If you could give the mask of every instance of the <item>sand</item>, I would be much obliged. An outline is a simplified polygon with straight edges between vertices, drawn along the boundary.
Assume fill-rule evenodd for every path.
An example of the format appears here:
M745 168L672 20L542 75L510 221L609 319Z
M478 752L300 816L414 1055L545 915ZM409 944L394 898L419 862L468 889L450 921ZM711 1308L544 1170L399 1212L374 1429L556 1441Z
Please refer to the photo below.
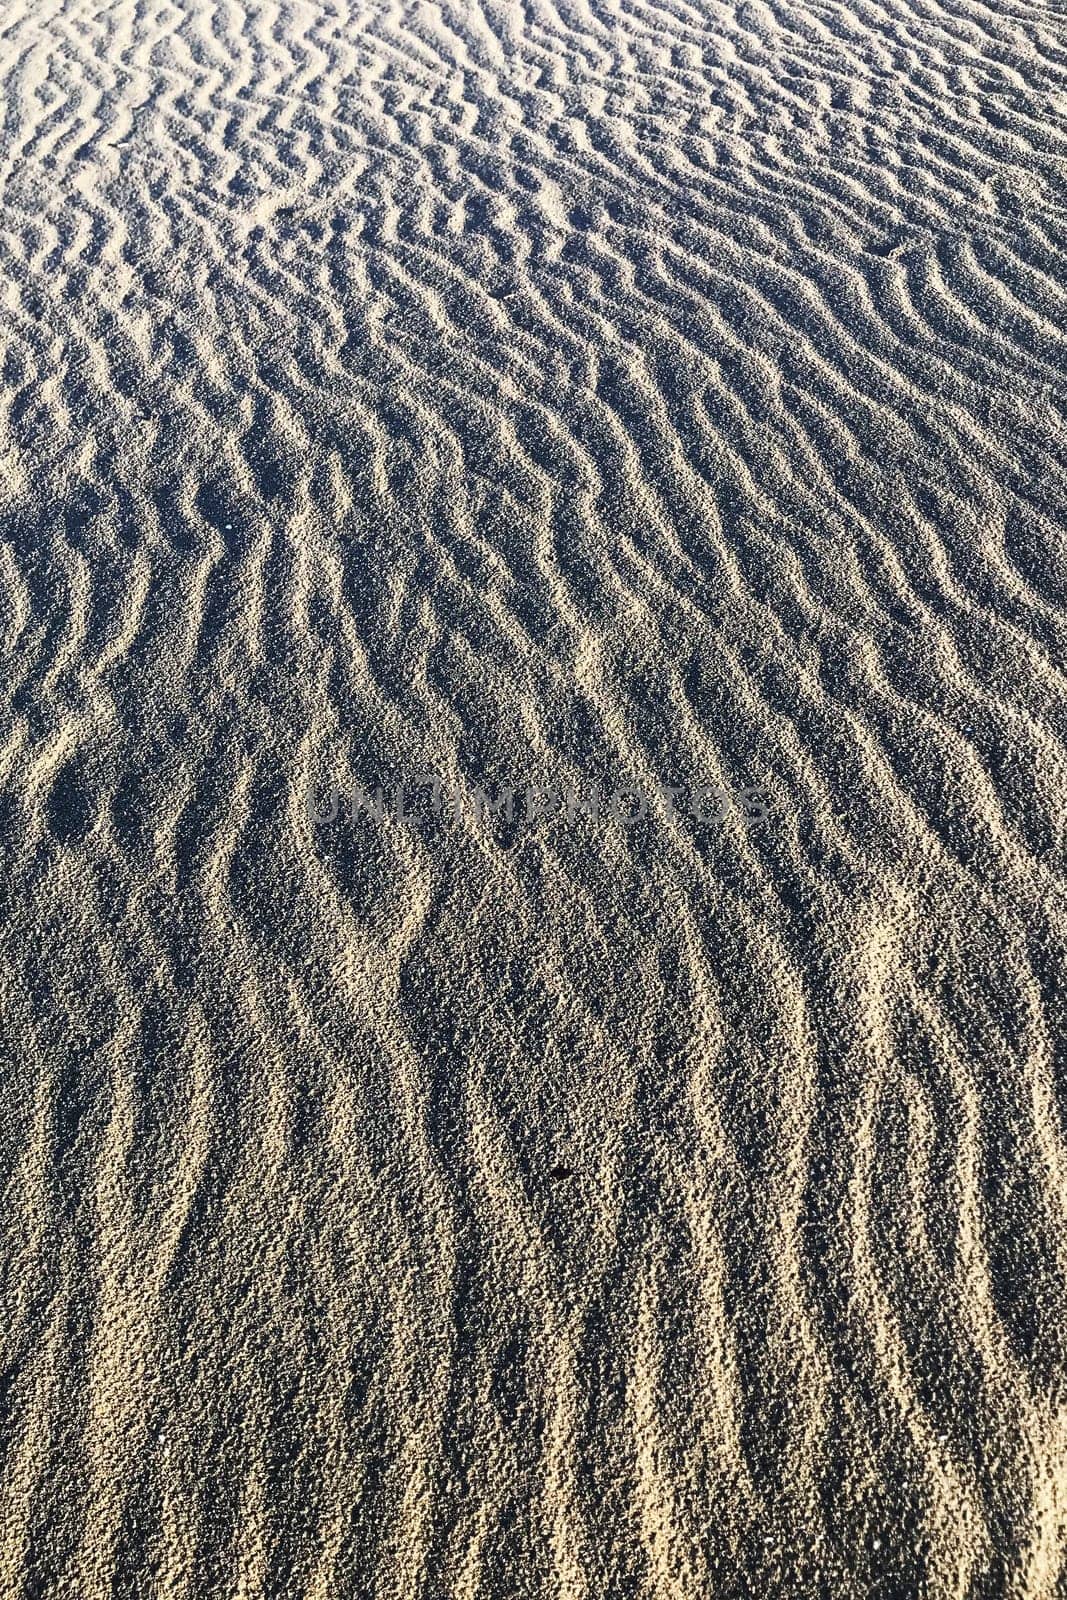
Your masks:
M0 1594L13 1597L298 1597L303 1600L1047 1599L1067 1593L1067 472L1064 468L1067 37L1057 5L983 0L5 0L0 12L0 631L4 649L0 789L0 1147L4 1158Z

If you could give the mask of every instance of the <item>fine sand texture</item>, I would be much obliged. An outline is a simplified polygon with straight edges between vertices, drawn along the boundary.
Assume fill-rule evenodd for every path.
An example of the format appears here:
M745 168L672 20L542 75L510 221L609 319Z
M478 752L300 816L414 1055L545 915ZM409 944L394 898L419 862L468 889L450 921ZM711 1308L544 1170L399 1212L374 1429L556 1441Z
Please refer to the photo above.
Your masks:
M1056 0L0 0L0 1572L1 1600L1054 1600L1067 1590L1067 14ZM373 808L416 775L426 778L406 816ZM506 786L555 788L564 799L526 798L507 816Z

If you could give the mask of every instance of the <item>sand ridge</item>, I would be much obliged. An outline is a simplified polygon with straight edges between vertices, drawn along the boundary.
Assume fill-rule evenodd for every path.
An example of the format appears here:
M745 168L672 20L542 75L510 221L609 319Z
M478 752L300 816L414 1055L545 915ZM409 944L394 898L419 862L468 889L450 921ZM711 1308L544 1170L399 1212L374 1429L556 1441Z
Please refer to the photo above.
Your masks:
M1067 56L1057 8L1023 3L527 1L7 0L0 14L0 620L6 687L0 749L0 1061L5 1192L0 1591L21 1596L619 1597L1034 1597L1062 1593L1067 1512L1064 802L1067 797L1067 478L1064 469ZM316 786L384 783L431 772L465 792L507 784L765 787L767 820L607 819L314 824L306 800Z

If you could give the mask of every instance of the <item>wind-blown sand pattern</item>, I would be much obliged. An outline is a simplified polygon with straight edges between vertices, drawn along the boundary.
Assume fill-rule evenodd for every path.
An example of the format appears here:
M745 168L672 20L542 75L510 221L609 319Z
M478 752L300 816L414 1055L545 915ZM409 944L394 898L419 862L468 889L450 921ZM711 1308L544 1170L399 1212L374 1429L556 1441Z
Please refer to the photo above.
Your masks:
M647 1600L723 1597L1054 1597L1067 1584L1067 865L1067 474L1064 470L1067 27L1059 6L973 0L455 0L5 0L0 10L0 621L5 667L2 737L3 1596ZM461 786L690 783L765 789L767 820L690 818L312 822L308 789L430 772Z

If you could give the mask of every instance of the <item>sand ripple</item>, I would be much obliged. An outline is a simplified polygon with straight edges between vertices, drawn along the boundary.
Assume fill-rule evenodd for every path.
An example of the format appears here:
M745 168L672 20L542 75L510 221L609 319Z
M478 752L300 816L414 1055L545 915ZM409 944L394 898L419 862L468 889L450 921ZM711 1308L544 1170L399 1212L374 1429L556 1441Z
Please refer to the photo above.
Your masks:
M1064 470L1067 49L1057 8L1018 0L740 0L512 0L8 0L0 12L0 624L5 670L0 767L4 979L0 992L4 1198L2 1593L17 1596L555 1597L571 1600L1060 1596L1067 1581L1067 1026L1067 474ZM308 786L429 772L467 790L504 783L764 786L767 821L670 819L311 825Z

